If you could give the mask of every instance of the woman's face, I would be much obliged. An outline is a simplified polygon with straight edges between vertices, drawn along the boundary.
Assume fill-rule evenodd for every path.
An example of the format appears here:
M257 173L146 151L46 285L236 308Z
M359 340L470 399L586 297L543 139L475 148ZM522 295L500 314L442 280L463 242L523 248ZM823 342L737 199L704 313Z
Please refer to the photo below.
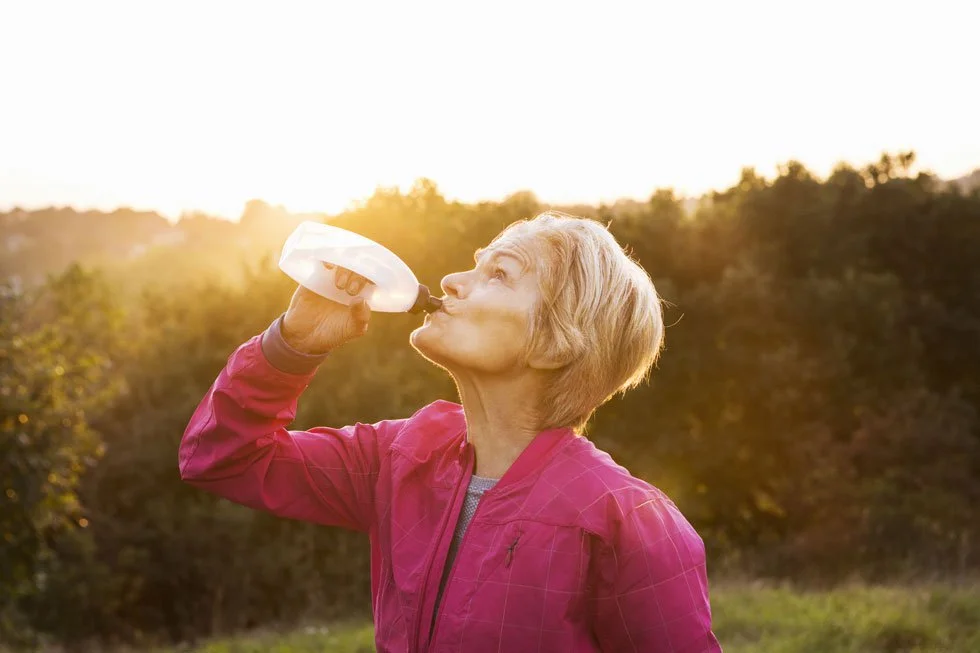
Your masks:
M531 320L540 294L535 269L535 251L524 242L497 242L491 250L477 252L475 267L471 270L447 275L440 284L446 296L442 309L426 316L424 324L411 333L410 342L423 356L452 372L465 370L494 374L517 372L528 366L523 358Z

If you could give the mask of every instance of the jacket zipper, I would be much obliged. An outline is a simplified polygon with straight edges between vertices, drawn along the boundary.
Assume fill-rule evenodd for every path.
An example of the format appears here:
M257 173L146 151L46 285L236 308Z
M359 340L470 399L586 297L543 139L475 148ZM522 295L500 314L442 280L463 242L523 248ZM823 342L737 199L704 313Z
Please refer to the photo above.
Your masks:
M508 548L505 561L505 568L509 568L513 560L514 553L518 545L521 534L518 534L517 536Z
M467 541L472 529L471 528L486 500L487 495L493 492L494 487L485 492L478 503L475 511L464 534L456 553L456 556L450 568L445 587L443 588L442 601L439 608L443 608L453 582L455 569L458 564ZM431 646L439 629L445 610L440 609L428 641L427 646Z
M414 628L415 638L415 652L421 652L421 625L426 596L434 560L441 547L447 527L455 510L460 494L460 490L463 486L463 481L467 474L464 466L456 487L451 504L448 509L438 537L428 559L419 592L419 605L417 611ZM469 466L471 462L467 454L464 465ZM430 633L430 643L432 633Z

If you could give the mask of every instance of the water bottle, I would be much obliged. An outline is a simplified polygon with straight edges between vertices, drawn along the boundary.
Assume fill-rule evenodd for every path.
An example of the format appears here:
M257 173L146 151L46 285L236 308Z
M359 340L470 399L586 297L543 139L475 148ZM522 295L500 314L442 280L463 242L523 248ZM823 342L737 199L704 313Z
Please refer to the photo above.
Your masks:
M311 221L303 221L285 241L278 267L297 283L323 297L348 306L356 296L363 297L372 311L387 312L431 313L441 307L442 301L432 296L426 286L419 283L411 269L398 257L385 247L359 234L333 226ZM358 295L349 295L345 290L336 288L335 275L338 267L346 268L370 281ZM335 267L328 269L321 263L330 263Z

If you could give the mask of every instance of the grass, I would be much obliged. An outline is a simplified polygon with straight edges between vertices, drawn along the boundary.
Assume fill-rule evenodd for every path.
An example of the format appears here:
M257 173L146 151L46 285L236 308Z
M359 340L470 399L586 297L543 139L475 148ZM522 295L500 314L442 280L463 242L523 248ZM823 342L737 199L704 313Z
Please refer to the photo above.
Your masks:
M201 644L195 648L161 649L154 653L187 652L200 653L321 653L328 651L339 653L371 653L375 651L373 625L369 622L334 623L326 626L310 626L284 634L272 632L255 633L235 638L218 640Z
M801 592L789 588L745 585L721 586L713 592L712 602L715 630L727 653L946 653L980 653L980 584L956 588L942 585L923 587L846 587L824 592Z
M934 585L917 587L844 587L829 591L812 592L750 583L719 583L712 590L713 628L727 653L980 653L980 584L965 586ZM372 626L368 623L342 623L321 628L309 627L286 634L264 633L204 643L194 648L181 650L196 653L310 653L324 651L343 653L366 653L374 650Z

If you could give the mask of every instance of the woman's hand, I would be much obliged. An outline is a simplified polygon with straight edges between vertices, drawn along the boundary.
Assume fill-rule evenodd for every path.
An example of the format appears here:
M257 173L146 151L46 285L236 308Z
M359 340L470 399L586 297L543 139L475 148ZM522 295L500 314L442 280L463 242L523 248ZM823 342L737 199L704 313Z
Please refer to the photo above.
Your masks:
M292 297L282 323L282 337L288 345L303 353L312 354L322 354L366 333L371 310L363 298L356 297L349 307L325 298L299 285ZM338 267L335 275L337 287L345 290L351 297L356 295L371 281L345 268ZM322 263L328 269L334 268L332 264Z

